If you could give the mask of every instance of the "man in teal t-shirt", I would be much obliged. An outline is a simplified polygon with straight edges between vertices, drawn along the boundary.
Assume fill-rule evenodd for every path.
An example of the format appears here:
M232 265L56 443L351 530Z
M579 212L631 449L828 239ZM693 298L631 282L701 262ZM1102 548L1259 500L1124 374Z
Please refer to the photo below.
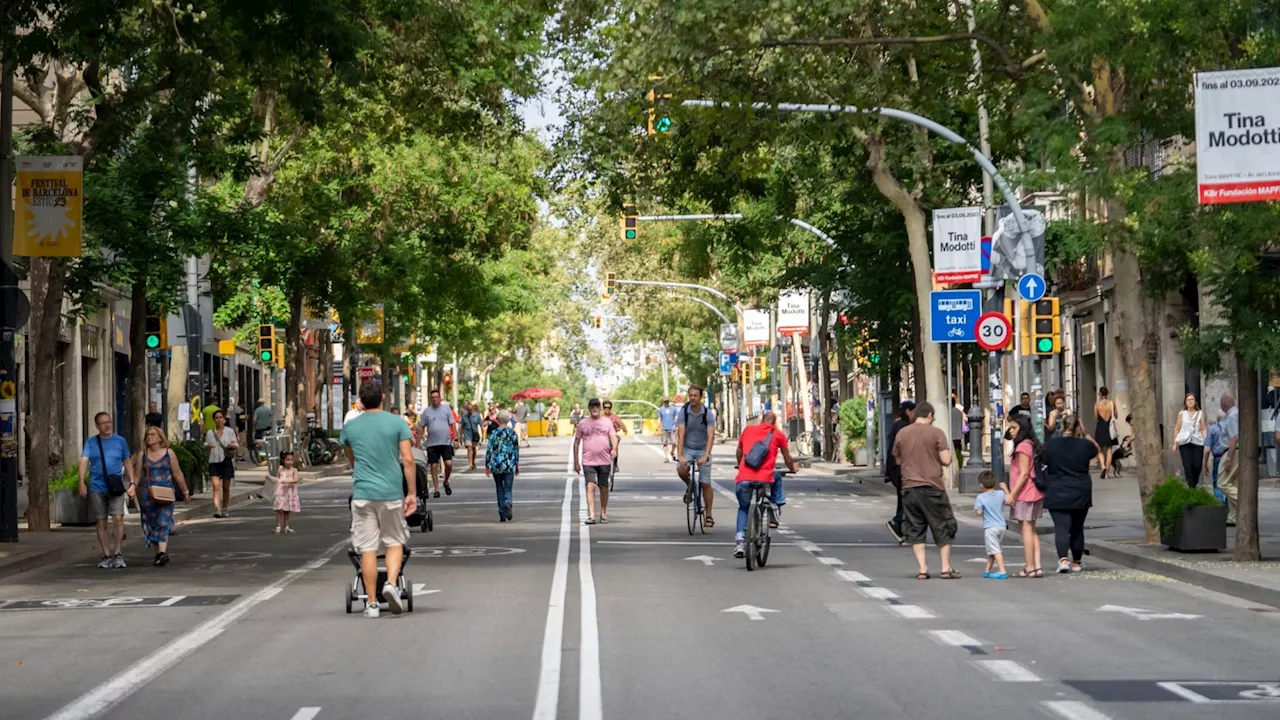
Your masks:
M377 587L379 549L385 548L387 574L381 597L394 615L402 612L402 601L394 583L398 579L409 534L405 516L417 511L416 471L411 451L412 436L409 427L400 416L382 411L383 391L380 383L368 383L361 389L360 398L365 412L344 426L340 439L353 470L352 545L361 555L361 570L367 595L366 617L379 617Z

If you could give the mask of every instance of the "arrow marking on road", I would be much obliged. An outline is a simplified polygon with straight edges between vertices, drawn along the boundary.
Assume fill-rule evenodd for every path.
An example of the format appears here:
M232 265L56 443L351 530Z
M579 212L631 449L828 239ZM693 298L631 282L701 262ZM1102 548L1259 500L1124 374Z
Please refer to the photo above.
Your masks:
M720 612L725 613L739 612L742 613L751 620L758 621L764 619L763 613L778 613L779 611L771 609L759 607L745 604L725 609Z
M413 594L415 597L425 595L442 592L440 589L426 589L426 583L413 583Z
M1202 617L1202 615L1182 613L1163 613L1147 609L1113 605L1105 605L1095 610L1098 612L1109 612L1125 614L1142 620L1165 619L1176 619L1185 620L1196 619Z
M701 561L706 566L713 566L714 561L723 559L705 555L687 557L685 560L692 560Z

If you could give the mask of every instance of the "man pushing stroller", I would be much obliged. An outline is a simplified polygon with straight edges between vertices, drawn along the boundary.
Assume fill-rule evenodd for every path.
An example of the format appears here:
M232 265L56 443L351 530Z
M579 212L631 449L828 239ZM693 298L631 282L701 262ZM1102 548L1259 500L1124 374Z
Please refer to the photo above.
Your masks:
M401 417L383 411L383 390L380 383L373 382L363 386L359 396L366 412L343 426L340 439L352 468L353 480L352 519L352 547L361 555L361 571L367 597L364 617L377 618L379 613L377 580L379 575L378 558L380 549L385 552L386 580L381 590L381 597L393 614L401 614L404 600L394 584L402 568L409 532L405 517L414 513L417 507L416 471L411 449L412 433Z

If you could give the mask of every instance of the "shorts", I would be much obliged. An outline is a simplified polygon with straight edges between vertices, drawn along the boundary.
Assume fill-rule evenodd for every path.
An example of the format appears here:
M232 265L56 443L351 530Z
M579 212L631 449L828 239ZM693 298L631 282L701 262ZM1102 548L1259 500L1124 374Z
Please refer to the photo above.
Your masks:
M675 431L662 430L661 435L661 441L663 445L675 445L677 432Z
M452 461L454 456L454 450L452 445L436 445L427 447L428 464L434 464L442 461Z
M711 484L711 468L712 462L709 457L708 460L698 468L697 479L700 484ZM692 462L702 457L702 451L692 451L686 450L682 455L683 462Z
M1014 501L1010 517L1011 519L1021 521L1034 521L1040 519L1043 514L1043 500L1038 500L1034 502L1020 501Z
M404 514L404 500L383 501L379 500L356 499L351 502L352 514L352 544L355 550L360 553L381 551L388 547L408 545L409 531Z
M234 479L234 461L229 458L219 462L209 462L208 469L210 477L217 477L226 480Z
M903 531L904 542L908 544L924 544L926 537L926 529L932 533L935 545L940 546L950 545L954 540L958 527L948 495L944 490L932 487L913 487L902 489L902 499L904 516Z
M90 492L88 497L90 514L95 521L105 519L109 516L124 516L128 494L112 496L108 493Z
M1002 555L1002 540L1007 531L1003 528L989 527L991 528L984 528L984 541L987 556Z
M608 487L610 473L612 470L612 465L606 465L602 466L583 466L583 472L586 484L596 484L601 486Z
M473 447L477 446L479 442L479 438L474 436L464 436L463 444L467 447Z
M518 435L522 436L526 436L528 432L528 426L527 422L515 422L515 429Z

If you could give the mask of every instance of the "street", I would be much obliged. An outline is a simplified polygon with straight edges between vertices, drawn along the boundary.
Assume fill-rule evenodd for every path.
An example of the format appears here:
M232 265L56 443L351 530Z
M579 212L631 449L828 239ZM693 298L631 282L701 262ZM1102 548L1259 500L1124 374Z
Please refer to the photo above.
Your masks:
M953 560L965 577L955 582L937 579L937 553L930 548L931 581L916 581L909 550L893 543L882 525L894 508L886 485L805 474L788 479L789 502L767 566L752 573L733 558L732 458L726 447L716 455L715 529L691 538L686 531L681 484L651 438L626 437L607 525L585 526L580 484L569 458L570 440L535 438L515 485L515 522L499 524L492 485L480 471L454 474L454 495L432 501L436 530L413 533L413 554L404 572L415 587L415 612L369 620L342 607L354 571L347 557L349 477L305 484L296 535L275 536L269 500L238 505L229 519L188 521L171 544L172 564L154 569L134 531L125 545L129 569L107 572L86 561L9 577L0 588L0 692L5 720L109 718L140 720L430 718L691 718L935 718L951 720L1052 717L1068 720L1233 718L1262 720L1280 717L1276 648L1280 646L1280 612L1088 558L1085 573L1034 580L984 581L981 527L963 518ZM1006 538L1006 559L1015 571L1022 552L1013 535ZM1044 537L1046 568L1053 554L1051 535Z

